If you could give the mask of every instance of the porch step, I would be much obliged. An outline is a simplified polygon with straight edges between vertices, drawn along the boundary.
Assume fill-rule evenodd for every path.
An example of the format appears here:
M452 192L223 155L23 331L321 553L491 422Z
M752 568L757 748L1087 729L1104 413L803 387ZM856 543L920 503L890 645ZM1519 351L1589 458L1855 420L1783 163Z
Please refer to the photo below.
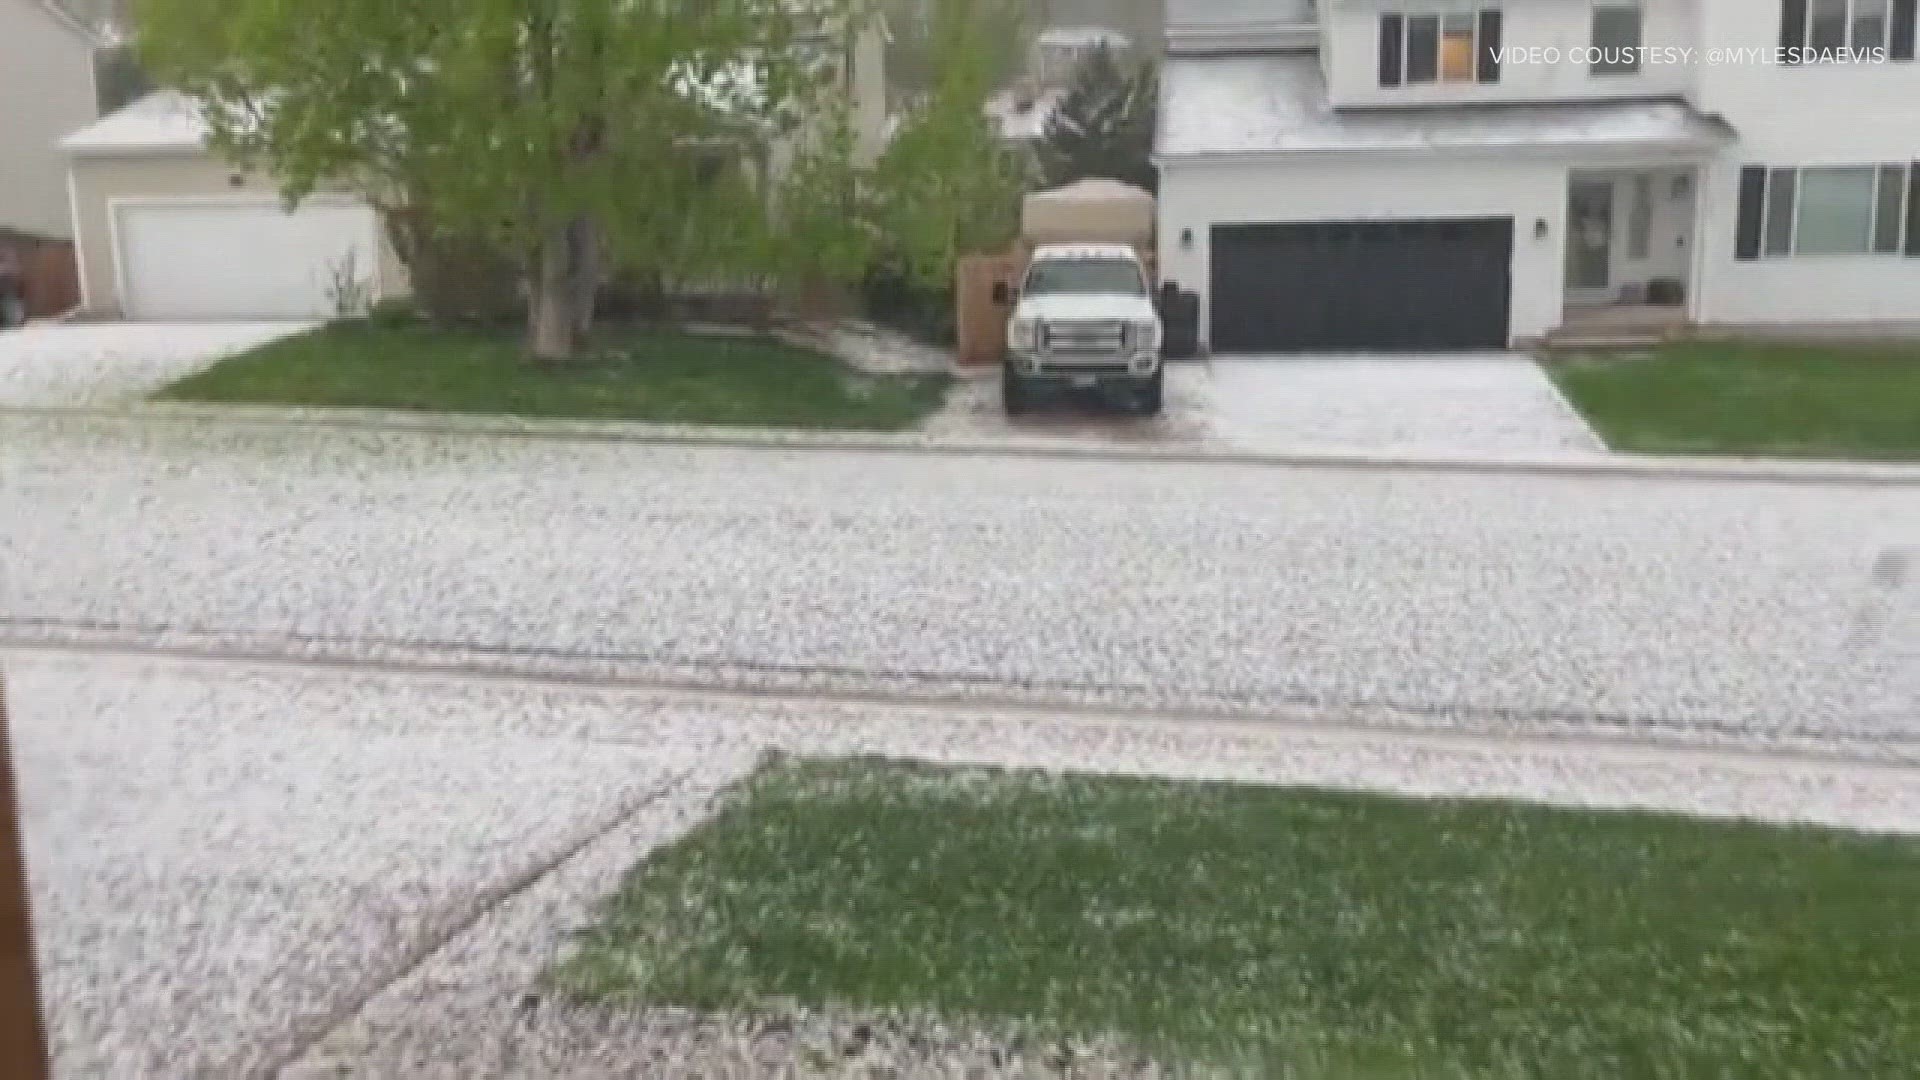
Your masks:
M1655 331L1578 331L1569 333L1556 331L1548 335L1541 344L1548 353L1559 353L1638 350L1655 348L1673 339L1674 334Z

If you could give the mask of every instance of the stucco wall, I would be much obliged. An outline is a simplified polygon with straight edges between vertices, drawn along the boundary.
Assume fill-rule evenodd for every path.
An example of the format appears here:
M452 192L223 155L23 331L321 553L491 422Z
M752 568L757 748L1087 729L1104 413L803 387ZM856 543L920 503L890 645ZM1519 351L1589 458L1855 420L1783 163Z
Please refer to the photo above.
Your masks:
M1908 162L1920 159L1920 64L1782 66L1742 63L1705 66L1699 71L1696 104L1705 111L1722 113L1739 133L1739 142L1708 170L1703 197L1699 320L1722 323L1901 321L1920 319L1920 260L1894 255L1823 256L1743 262L1735 259L1739 170L1744 163L1773 167ZM1779 44L1778 18L1755 18L1747 0L1713 0L1706 13L1705 36L1714 46L1772 49Z
M0 0L0 225L62 238L73 234L66 185L66 157L59 140L97 119L91 52L87 42L32 0Z
M1488 160L1439 162L1428 159L1353 156L1299 164L1177 163L1163 168L1159 213L1160 276L1201 294L1203 336L1210 325L1210 229L1215 224L1280 221L1387 220L1445 217L1512 216L1515 224L1512 269L1511 337L1538 337L1559 323L1563 312L1564 232L1568 168L1562 163ZM1536 219L1548 223L1546 238L1534 237ZM1192 245L1182 244L1182 232L1191 228Z
M112 243L111 206L112 200L181 197L272 197L276 189L257 176L245 176L237 187L230 179L240 174L208 154L183 154L115 157L79 157L72 160L72 177L84 306L89 313L108 316L122 315ZM383 296L404 295L407 290L407 272L382 234L378 292Z

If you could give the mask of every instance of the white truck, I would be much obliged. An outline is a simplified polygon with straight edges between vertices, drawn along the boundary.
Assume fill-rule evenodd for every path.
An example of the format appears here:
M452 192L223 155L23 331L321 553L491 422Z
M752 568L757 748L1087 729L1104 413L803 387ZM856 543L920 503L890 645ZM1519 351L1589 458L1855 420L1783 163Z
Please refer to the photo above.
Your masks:
M1031 410L1041 389L1063 386L1122 391L1137 413L1156 415L1162 408L1164 379L1163 356L1164 328L1141 261L1132 247L1118 244L1048 244L1035 249L1017 294L1008 289L1003 299L1015 304L1008 327L1008 348L1003 368L1003 401L1010 416Z

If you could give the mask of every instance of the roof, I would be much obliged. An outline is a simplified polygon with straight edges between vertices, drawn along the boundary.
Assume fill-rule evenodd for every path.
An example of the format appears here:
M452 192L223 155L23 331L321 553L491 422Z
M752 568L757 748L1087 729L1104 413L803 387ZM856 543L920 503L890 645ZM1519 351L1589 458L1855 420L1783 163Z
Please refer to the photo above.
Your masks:
M1703 115L1679 99L1502 103L1337 110L1330 106L1317 55L1309 53L1170 58L1164 67L1157 153L1161 159L1319 152L1406 152L1483 149L1710 148L1734 136L1726 121Z
M1166 25L1171 29L1219 30L1269 24L1288 24L1314 21L1317 17L1315 0L1166 0Z
M1138 258L1135 249L1125 244L1074 243L1070 244L1045 244L1035 247L1029 261L1058 260L1093 260L1110 259L1134 261Z
M1115 179L1100 177L1089 177L1058 187L1030 193L1025 197L1030 201L1078 203L1153 202L1153 195L1144 189Z
M1000 138L1011 141L1031 142L1044 139L1050 122L1066 93L1064 88L1055 88L1024 95L1018 89L1005 91L989 99L984 107L984 111L997 130Z
M177 91L161 90L147 95L68 136L61 144L71 153L92 155L198 149L205 145L208 129L196 102Z
M110 44L107 38L56 0L23 0L27 6L40 9L55 21L92 46L99 47Z
M1035 40L1039 47L1092 48L1106 47L1120 52L1131 48L1131 41L1127 35L1117 30L1101 26L1060 26L1047 29L1038 34Z

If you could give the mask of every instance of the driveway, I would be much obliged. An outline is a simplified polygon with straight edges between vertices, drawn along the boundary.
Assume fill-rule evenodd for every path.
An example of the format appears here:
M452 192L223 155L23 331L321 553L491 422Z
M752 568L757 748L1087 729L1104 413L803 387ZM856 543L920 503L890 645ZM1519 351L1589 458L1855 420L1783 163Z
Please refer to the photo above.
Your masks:
M928 424L934 434L965 438L1048 437L1119 444L1156 443L1260 452L1306 450L1529 455L1606 452L1603 443L1531 359L1514 353L1394 356L1237 356L1169 367L1166 412L1156 419L1133 418L1094 408L1065 408L1010 421L1000 408L997 380L992 370L961 382L945 410Z
M91 406L124 404L142 399L170 383L198 371L224 357L308 328L306 323L238 323L173 324L163 323L33 324L13 332L0 332L0 406Z

